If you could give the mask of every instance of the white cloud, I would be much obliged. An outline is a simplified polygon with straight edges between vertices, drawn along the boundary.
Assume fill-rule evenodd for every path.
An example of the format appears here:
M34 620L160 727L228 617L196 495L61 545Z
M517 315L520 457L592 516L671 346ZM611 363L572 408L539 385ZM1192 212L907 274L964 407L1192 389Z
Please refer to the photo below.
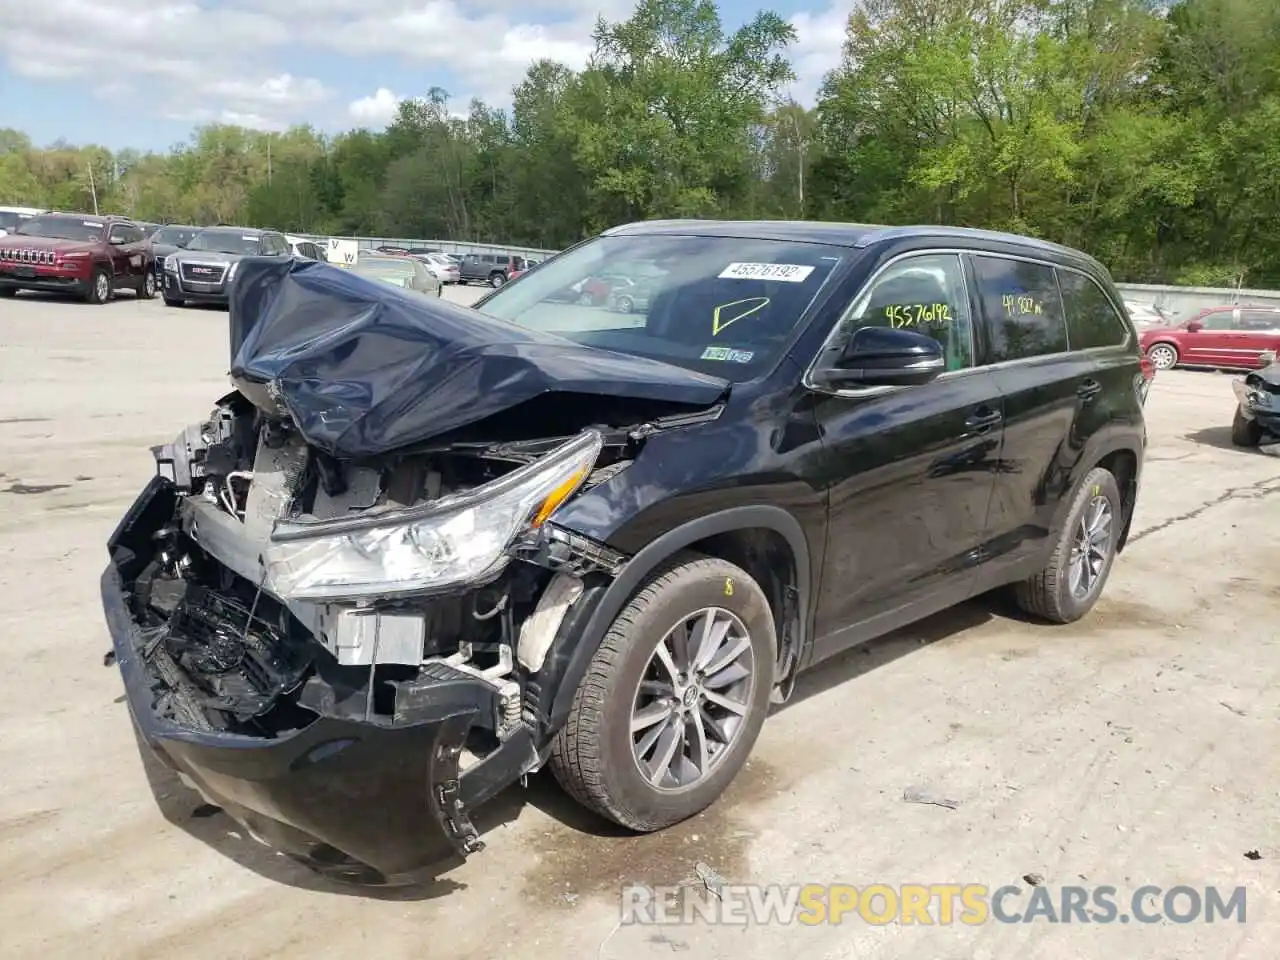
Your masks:
M362 126L377 128L385 127L395 117L399 104L402 99L387 88L379 88L373 95L360 98L349 104L348 111L353 120Z
M383 59L422 74L425 89L434 73L448 72L454 110L463 110L472 95L503 106L533 60L546 57L581 69L591 52L590 36L598 15L617 20L629 14L635 0L495 0L479 9L454 0L308 0L301 8L296 0L158 0L140 5L129 0L39 0L35 3L0 2L0 54L12 72L35 79L82 81L106 100L129 88L145 92L157 114L193 122L235 122L263 129L278 129L292 122L384 124L393 117L399 96L386 86L347 104L345 117L325 82L283 71L284 51L326 54L339 70L344 56ZM790 52L798 77L791 93L802 102L812 102L825 72L838 63L845 21L856 0L830 0L827 9L793 15L798 41Z
M819 13L801 12L793 16L790 21L797 34L797 39L788 52L797 78L791 88L791 95L798 102L807 106L814 104L826 73L839 65L848 19L855 6L855 0L832 0L831 5Z

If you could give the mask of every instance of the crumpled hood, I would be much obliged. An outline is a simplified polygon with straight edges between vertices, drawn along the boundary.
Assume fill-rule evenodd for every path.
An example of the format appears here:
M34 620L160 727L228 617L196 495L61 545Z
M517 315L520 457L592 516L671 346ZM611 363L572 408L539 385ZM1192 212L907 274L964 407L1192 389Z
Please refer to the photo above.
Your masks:
M479 421L547 393L577 394L588 406L594 398L631 398L710 407L726 393L729 382L658 361L586 347L548 333L523 328L442 299L426 298L327 264L311 261L262 257L243 260L230 299L231 377L246 396L262 398L264 383L288 412L308 443L338 458L363 458L408 446Z
M1251 373L1246 377L1246 381L1259 381L1271 388L1280 388L1280 362L1276 362Z

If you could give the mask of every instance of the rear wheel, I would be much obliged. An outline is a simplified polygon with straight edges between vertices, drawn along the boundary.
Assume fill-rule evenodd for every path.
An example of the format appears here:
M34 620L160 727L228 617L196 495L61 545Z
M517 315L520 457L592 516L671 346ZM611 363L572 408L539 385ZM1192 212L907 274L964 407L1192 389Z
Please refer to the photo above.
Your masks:
M1157 370L1166 370L1171 369L1178 363L1179 355L1177 348L1173 345L1168 343L1157 343L1147 350L1147 355Z
M634 302L629 295L620 295L615 299L616 306L618 311L624 313L631 313L634 308Z
M93 270L85 297L89 303L101 305L110 300L113 292L111 275L105 267L98 267Z
M1055 549L1046 567L1037 575L1017 585L1015 595L1018 605L1028 612L1052 622L1064 624L1079 620L1091 610L1101 593L1113 564L1122 525L1123 506L1116 478L1105 468L1097 467L1089 472L1077 490Z
M685 552L657 571L622 610L603 640L575 694L568 721L554 740L550 766L562 787L584 806L637 832L658 830L699 813L718 798L746 761L764 721L772 685L776 646L774 619L763 590L744 570L723 560Z
M1246 418L1238 405L1233 418L1231 430L1231 439L1233 444L1240 447L1256 447L1260 445L1263 435L1263 430L1260 424L1255 420Z

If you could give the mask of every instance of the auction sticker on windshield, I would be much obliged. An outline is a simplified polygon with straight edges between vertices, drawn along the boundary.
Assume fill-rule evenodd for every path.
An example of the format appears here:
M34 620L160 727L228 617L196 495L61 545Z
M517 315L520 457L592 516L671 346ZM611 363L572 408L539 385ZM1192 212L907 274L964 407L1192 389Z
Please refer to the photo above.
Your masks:
M787 282L803 282L814 270L813 266L777 263L763 263L735 262L729 264L718 276L723 279L749 279L772 280Z

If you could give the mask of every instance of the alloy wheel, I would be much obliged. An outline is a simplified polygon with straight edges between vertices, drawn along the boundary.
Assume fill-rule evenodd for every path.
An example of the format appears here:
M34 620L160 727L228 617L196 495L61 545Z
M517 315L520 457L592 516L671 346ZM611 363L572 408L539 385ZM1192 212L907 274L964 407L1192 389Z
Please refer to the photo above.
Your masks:
M1070 590L1077 600L1085 599L1094 591L1105 568L1111 548L1112 528L1114 516L1110 502L1105 496L1097 495L1092 497L1082 514L1074 537L1068 564Z
M1164 344L1158 344L1151 348L1148 355L1155 367L1160 370L1167 370L1173 367L1177 361L1177 354L1172 348Z
M750 636L741 620L729 610L713 607L699 610L681 620L660 640L651 656L633 699L630 725L633 757L642 777L655 789L666 791L685 790L703 781L727 754L745 727L755 681L755 659Z
M156 290L156 280L154 274L149 272L144 279L144 297L148 299L154 297Z
M96 299L100 302L104 302L109 299L111 291L111 283L109 278L105 272L99 272L94 279Z

